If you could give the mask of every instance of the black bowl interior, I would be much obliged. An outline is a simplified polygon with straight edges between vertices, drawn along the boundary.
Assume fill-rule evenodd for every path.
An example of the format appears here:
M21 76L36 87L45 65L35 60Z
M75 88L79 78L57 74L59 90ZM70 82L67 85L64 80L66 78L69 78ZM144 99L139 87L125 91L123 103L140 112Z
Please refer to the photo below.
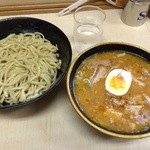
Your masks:
M57 78L56 81L48 90L38 97L30 101L16 104L10 105L8 105L0 104L0 109L5 108L19 107L30 103L38 100L45 96L45 95L49 93L62 81L66 74L70 65L72 57L72 52L70 43L66 35L56 26L50 23L43 20L38 19L34 18L22 17L15 17L13 18L9 18L1 20L0 21L0 40L8 36L9 34L14 33L18 34L21 33L29 33L38 32L42 33L45 37L47 39L51 41L51 43L58 46L59 51L58 51L60 59L62 60L62 64L61 68L58 72Z
M75 95L74 92L73 82L75 75L77 69L84 60L92 55L96 54L97 53L101 53L109 51L121 51L129 53L131 53L138 56L143 58L150 62L150 53L147 52L137 47L131 45L118 43L112 43L108 44L108 43L106 44L97 46L92 48L85 52L81 54L77 60L75 62L71 68L72 69L69 75L69 82L68 84L70 91L71 96L74 103L77 108L81 113L86 118L93 124L98 126L105 130L115 133L125 135L136 135L148 133L150 132L150 129L148 130L136 133L122 133L109 130L103 127L96 123L87 116L80 107Z

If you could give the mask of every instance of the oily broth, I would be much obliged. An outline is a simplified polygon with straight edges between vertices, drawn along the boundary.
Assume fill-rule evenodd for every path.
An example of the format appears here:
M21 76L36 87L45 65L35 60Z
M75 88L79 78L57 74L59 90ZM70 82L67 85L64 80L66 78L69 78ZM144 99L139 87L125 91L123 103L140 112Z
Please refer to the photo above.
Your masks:
M137 132L149 129L150 125L150 68L150 64L145 60L137 56L127 53L116 51L113 52L107 52L93 55L85 60L79 67L76 73L74 81L74 92L77 98L78 103L83 111L90 119L106 128L108 128L113 131L130 133L133 132ZM111 70L116 68L120 68L131 72L133 80L131 86L129 90L126 95L120 96L116 96L106 91L105 86L105 80L107 75Z

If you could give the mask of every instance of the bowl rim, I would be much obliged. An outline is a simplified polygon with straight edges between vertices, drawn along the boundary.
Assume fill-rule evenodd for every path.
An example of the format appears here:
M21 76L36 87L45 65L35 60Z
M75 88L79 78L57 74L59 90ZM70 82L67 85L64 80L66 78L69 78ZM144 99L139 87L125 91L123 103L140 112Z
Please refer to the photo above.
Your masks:
M103 128L97 125L89 119L84 114L79 108L72 96L70 88L70 76L75 64L76 64L77 60L85 53L89 50L93 48L98 46L114 44L125 45L131 46L142 50L148 52L146 53L150 53L147 49L141 47L136 45L124 42L104 42L106 43L98 44L87 49L80 53L79 54L72 62L72 63L68 71L66 81L67 95L68 93L69 100L71 104L79 116L88 124L99 131L101 131L101 132L111 136L114 137L128 139L136 139L145 138L150 136L150 132L148 133L144 133L134 134L136 135L132 134L118 133L117 133Z

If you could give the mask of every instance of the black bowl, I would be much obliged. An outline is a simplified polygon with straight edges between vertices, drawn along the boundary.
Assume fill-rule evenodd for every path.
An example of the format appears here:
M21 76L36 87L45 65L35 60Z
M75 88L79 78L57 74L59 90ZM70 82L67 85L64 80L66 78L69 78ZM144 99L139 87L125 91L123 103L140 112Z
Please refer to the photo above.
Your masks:
M149 53L145 50L142 48L132 45L125 43L118 43L112 42L114 43L105 43L100 45L96 45L96 46L89 49L81 53L72 63L68 72L67 77L66 83L67 87L68 96L71 103L75 110L83 120L91 126L100 131L106 134L117 137L124 138L132 139L135 138L141 138L145 137L150 136L150 129L148 130L136 133L123 133L112 131L108 129L103 127L96 123L87 116L79 105L74 92L74 80L76 72L76 71L82 62L89 57L97 53L101 53L109 51L119 51L131 53L138 56L143 58L150 62L150 53Z
M47 91L43 92L43 94L36 98L29 101L11 105L5 104L0 104L0 109L7 108L11 108L23 106L31 103L41 99L51 92L58 86L65 76L67 72L71 62L72 56L72 51L70 43L66 35L56 26L50 23L43 20L38 19L34 18L22 17L15 17L13 18L9 18L1 20L0 21L0 40L8 36L9 34L14 33L18 34L21 33L29 33L38 32L42 33L45 37L46 39L50 40L52 44L57 45L59 49L58 54L59 52L59 56L62 61L62 65L61 68L58 73L57 78L55 82Z

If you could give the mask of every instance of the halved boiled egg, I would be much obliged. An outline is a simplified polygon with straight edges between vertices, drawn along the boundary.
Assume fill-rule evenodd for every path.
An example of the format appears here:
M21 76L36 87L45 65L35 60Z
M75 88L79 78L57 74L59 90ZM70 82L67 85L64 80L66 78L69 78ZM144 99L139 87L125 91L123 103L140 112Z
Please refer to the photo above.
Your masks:
M121 96L127 93L131 85L132 81L132 76L130 72L122 69L113 69L107 76L105 82L105 87L107 91L115 95L120 96Z

